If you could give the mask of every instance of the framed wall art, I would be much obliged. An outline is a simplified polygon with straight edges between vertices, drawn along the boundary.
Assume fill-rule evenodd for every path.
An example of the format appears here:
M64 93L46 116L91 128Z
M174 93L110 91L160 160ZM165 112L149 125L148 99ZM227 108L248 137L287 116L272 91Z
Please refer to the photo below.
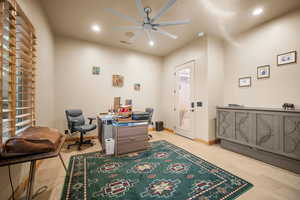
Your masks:
M264 65L266 66L261 66L257 67L257 79L263 79L270 78L270 65Z
M124 77L120 75L113 75L112 78L112 83L113 87L123 87L124 83Z
M239 78L239 87L251 87L252 78L250 77L241 77L243 78Z
M97 66L93 66L92 70L92 74L95 75L100 75L100 67Z
M134 86L134 90L136 91L140 91L141 89L141 84L137 83L135 83Z
M278 66L290 64L297 63L297 51L293 51L291 52L290 52L278 55L277 58L277 64Z

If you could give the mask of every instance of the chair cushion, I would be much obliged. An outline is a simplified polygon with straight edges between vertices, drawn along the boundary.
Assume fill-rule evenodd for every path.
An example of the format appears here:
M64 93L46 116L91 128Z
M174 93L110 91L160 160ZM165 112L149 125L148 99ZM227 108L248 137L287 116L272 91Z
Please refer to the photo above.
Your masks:
M94 124L84 124L86 125L79 126L75 126L74 129L75 131L84 132L92 131L92 130L96 129L96 125Z

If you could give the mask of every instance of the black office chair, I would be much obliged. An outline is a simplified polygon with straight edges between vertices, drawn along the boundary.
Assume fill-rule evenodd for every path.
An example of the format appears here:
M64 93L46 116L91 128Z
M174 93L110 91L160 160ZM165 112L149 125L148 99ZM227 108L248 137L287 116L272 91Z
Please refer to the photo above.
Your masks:
M76 132L80 132L80 140L73 144L69 144L68 146L68 150L71 146L78 145L78 150L81 150L81 146L84 144L88 144L92 146L93 146L93 143L89 140L84 141L83 139L83 135L87 134L86 133L96 129L96 125L91 123L97 118L93 118L89 117L89 124L85 124L85 120L82 111L77 109L71 109L65 111L68 123L68 127L71 134Z
M154 109L152 108L147 108L146 107L145 112L149 113L149 119L148 120L150 126L150 124L153 125L152 118L154 111ZM149 135L149 140L153 137L150 133Z
M152 108L147 108L146 107L145 112L149 113L149 124L153 125L152 118L154 111L154 109Z

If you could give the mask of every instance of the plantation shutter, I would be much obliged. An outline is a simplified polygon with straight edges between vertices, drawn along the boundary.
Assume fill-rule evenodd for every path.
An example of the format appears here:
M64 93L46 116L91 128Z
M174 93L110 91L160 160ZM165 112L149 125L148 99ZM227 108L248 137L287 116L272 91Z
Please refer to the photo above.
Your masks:
M35 76L36 54L36 38L34 28L15 0L2 0L0 4L1 8L1 15L0 32L1 36L0 63L0 76L1 80L0 82L1 90L0 94L1 100L0 104L1 118L0 130L1 129L0 145L9 138L21 132L31 126L35 126Z

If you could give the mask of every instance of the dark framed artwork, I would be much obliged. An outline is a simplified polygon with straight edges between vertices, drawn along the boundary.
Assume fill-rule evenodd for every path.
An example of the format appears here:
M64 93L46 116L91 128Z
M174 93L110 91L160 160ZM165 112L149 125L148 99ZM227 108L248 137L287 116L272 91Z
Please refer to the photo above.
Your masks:
M251 87L252 83L252 78L250 77L241 77L243 78L239 78L239 87Z
M263 79L270 78L270 65L264 65L266 66L261 66L257 67L257 79Z
M97 66L93 66L92 70L92 74L95 75L100 75L100 67Z
M281 54L277 56L277 64L278 66L290 64L297 63L297 51L293 51L289 52L286 53L282 54Z

